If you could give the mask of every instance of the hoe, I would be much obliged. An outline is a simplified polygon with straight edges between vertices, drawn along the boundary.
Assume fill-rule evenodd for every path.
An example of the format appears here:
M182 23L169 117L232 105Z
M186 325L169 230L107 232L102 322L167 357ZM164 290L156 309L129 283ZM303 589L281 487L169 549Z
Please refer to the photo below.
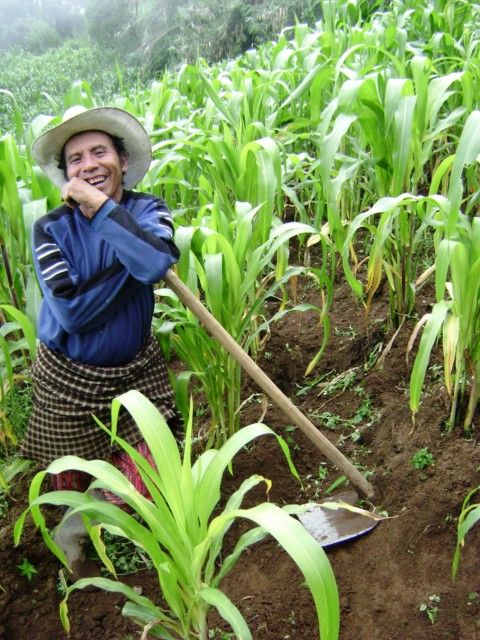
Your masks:
M335 446L321 433L259 367L193 294L171 269L163 279L186 306L271 399L317 447L334 466L343 472L356 488L361 496L368 499L373 497L373 488L361 474ZM371 531L382 518L355 506L359 497L356 491L352 490L337 495L321 505L315 506L298 516L303 525L323 547L347 541Z

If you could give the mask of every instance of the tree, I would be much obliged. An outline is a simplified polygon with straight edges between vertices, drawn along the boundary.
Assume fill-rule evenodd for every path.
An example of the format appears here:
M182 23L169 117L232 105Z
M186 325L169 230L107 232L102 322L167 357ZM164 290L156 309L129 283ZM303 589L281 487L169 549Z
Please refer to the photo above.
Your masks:
M19 3L14 0L0 0L0 49L7 49L13 46L19 46L34 53L40 53L51 47L60 45L62 39L74 36L84 30L84 20L82 14L82 3L86 0L29 0Z

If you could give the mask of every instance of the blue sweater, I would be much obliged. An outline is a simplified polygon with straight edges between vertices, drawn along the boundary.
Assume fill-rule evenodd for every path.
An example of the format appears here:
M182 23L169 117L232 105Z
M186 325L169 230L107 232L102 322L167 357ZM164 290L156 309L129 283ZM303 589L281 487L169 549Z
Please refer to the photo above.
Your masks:
M159 281L180 256L173 240L173 226L171 216L163 202L152 195L124 190L120 204L109 200L102 206L92 220L88 220L77 207L74 211L64 205L35 221L33 236L33 252L35 266L43 296L39 319L39 339L51 349L79 362L99 366L119 366L130 362L139 352L149 334L154 307L153 284Z

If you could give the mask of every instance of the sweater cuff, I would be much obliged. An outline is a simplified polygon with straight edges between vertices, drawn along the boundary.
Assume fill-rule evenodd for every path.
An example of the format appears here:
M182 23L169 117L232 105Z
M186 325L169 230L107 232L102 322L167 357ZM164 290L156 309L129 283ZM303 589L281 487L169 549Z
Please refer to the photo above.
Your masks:
M115 209L117 205L112 199L107 199L97 211L95 215L90 222L91 227L95 230L98 230L102 223L109 214Z

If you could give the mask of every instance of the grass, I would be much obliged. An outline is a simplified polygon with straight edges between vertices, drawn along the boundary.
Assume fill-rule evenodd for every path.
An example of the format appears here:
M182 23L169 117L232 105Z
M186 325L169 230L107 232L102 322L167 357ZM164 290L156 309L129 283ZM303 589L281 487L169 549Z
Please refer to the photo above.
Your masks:
M12 433L14 442L21 440L26 430L28 423L32 407L32 388L31 383L26 376L17 376L17 383L8 390L0 404L0 435L3 427L3 431L9 431ZM8 452L4 443L4 453Z

